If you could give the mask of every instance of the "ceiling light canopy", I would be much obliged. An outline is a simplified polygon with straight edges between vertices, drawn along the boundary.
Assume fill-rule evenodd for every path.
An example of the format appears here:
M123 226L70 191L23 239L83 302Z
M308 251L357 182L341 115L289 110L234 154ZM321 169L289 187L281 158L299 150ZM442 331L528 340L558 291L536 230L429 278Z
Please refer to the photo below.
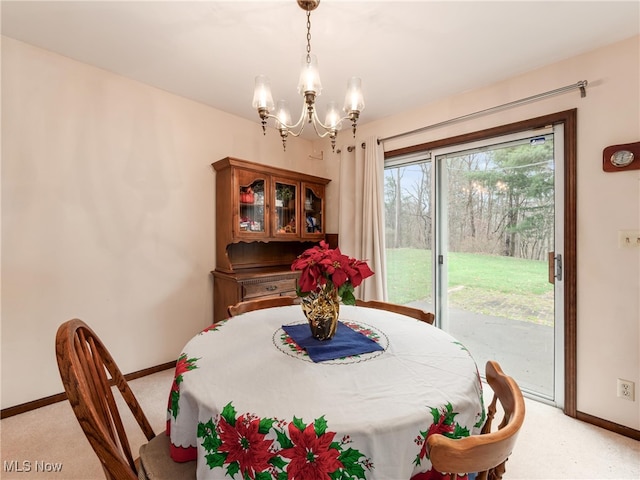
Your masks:
M298 84L298 92L305 98L300 117L297 122L293 125L286 101L281 100L274 106L269 79L263 75L256 76L255 87L252 105L257 111L262 121L263 132L266 136L266 129L267 119L271 118L275 120L275 127L279 130L285 150L288 134L298 137L303 131L306 123L311 123L317 135L322 138L329 136L334 150L338 131L342 128L342 120L351 119L354 138L356 133L357 121L361 112L364 108L364 101L361 89L361 79L353 76L348 82L343 111L346 115L342 116L335 102L329 102L324 123L320 121L315 105L316 97L320 95L322 88L317 65L317 57L311 53L311 13L319 4L321 0L297 0L298 5L307 12L307 41L306 52Z

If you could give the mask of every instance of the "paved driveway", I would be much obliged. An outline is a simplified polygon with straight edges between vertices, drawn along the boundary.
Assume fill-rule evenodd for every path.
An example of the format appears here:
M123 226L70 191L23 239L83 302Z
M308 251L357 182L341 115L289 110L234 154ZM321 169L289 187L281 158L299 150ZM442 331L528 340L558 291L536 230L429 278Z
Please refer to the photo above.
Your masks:
M553 327L499 317L494 317L451 308L450 315L450 333L470 350L482 374L487 360L497 360L506 373L514 378L522 389L531 391L553 399L553 376L554 342ZM433 312L432 305L418 301L409 304Z

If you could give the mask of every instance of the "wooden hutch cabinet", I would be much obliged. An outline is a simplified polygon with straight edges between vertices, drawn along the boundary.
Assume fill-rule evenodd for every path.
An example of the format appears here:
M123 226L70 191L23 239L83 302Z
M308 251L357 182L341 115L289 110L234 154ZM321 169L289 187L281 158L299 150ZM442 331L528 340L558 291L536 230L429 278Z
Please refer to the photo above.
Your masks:
M261 297L279 295L295 295L296 283L299 273L290 270L292 261L306 249L325 238L325 188L330 180L323 178L233 158L227 157L211 165L216 171L216 269L212 272L214 279L214 323L227 318L227 307L240 301Z

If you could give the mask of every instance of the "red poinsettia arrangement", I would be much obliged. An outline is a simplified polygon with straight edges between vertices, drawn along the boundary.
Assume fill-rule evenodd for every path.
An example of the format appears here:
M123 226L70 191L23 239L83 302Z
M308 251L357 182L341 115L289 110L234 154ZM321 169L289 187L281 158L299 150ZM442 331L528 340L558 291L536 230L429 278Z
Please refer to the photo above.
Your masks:
M338 295L345 305L355 305L354 288L359 286L363 280L374 274L366 262L342 254L339 248L330 249L325 241L321 241L320 244L305 250L292 264L292 270L301 270L297 292L298 296L305 296L309 293L327 288L337 288Z

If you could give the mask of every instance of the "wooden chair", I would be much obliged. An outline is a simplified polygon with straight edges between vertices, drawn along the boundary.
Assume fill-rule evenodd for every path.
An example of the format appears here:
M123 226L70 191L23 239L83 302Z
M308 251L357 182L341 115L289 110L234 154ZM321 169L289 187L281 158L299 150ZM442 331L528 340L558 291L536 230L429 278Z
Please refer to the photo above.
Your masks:
M480 434L458 439L452 439L439 434L433 434L427 438L427 450L433 466L437 471L450 474L452 480L456 479L456 473L477 472L476 480L501 480L505 470L505 464L514 447L517 437L525 416L525 405L522 393L516 382L510 377L504 374L499 364L494 361L488 361L486 365L486 377L487 381L494 392L494 397L488 409L486 422ZM496 431L491 431L492 422L496 412L496 407L498 399L504 412L504 416Z
M196 462L177 463L172 460L169 453L169 439L164 432L156 436L148 420L127 382L108 351L94 332L80 319L72 319L62 324L58 329L56 337L56 357L61 378L70 403L80 425L102 465L107 480L168 479L166 480L196 479ZM113 392L116 386L148 441L140 449L140 458L134 459L131 448Z
M433 313L422 310L418 308L409 306L374 300L370 301L365 301L357 299L356 302L356 306L381 309L405 315L425 322L429 324L434 324L435 317Z
M244 301L228 306L227 310L230 317L236 316L250 311L274 307L293 305L297 303L297 298L290 296L279 296L275 297L259 298L257 299Z

